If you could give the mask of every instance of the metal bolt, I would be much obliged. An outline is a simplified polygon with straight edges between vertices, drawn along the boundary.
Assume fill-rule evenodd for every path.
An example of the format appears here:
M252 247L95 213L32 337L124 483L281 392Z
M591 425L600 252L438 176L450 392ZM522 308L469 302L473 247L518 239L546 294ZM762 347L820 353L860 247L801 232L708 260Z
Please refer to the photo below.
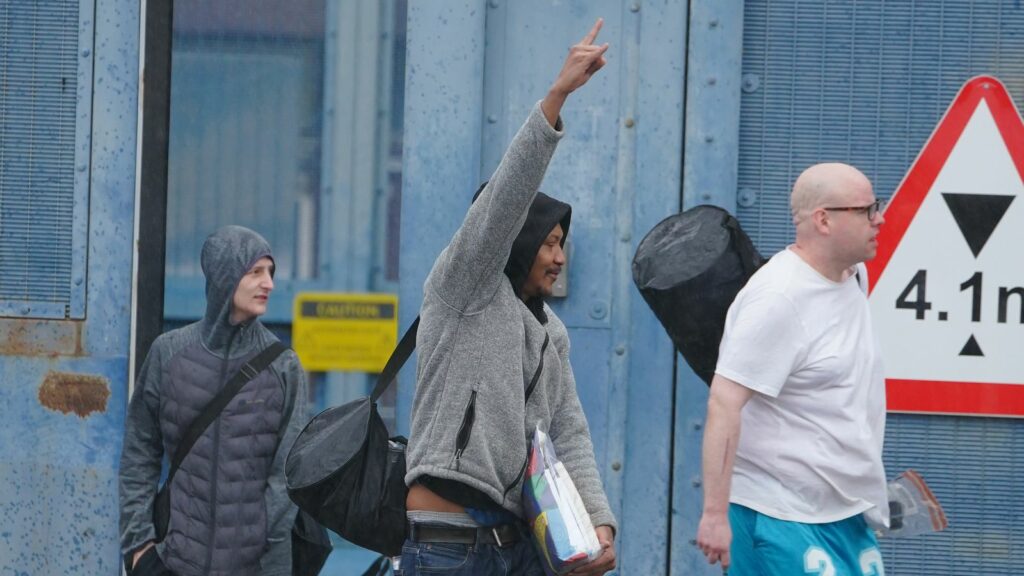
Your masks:
M490 0L488 4L490 8L496 8L500 5L499 4L498 0Z
M615 348L615 353L620 356L624 354L626 350L624 346L620 345Z
M704 141L707 143L712 143L714 140L714 136L712 135L707 135L704 137Z
M602 319L606 316L607 312L606 306L603 302L597 301L592 304L589 314L594 319Z
M707 81L708 86L713 86L717 84L717 79L714 77L709 77Z
M625 232L621 235L620 240L623 242L627 242L631 241L631 235L629 232Z
M740 188L738 196L738 202L741 207L752 207L756 202L757 196L755 191L749 188Z
M640 8L641 8L639 3L635 2L630 6L630 10L635 13L639 12Z
M81 277L77 277L74 279L74 283L76 286L80 286L82 284L83 280Z
M487 117L488 124L489 123L493 124L497 122L497 118L495 115L491 114Z
M31 312L31 308L27 306L25 306L21 308L21 312L23 315L27 315Z
M616 461L614 462L613 462L611 466L614 471L618 471L621 470L622 466L620 462Z
M707 201L711 200L711 194L709 193L703 193L701 196L702 200Z
M635 123L634 119L632 118L626 118L624 122L625 127L630 128L634 127Z
M718 19L714 19L710 21L709 22L709 28L713 28L711 29L717 28L719 24L719 20Z
M694 477L692 480L692 486L695 488L700 488L702 484L702 482L700 478Z
M689 541L690 545L695 546L697 545L697 543L696 539L690 539Z
M78 172L85 172L87 168L87 167L85 164L80 164L77 168Z
M84 58L89 57L91 53L92 52L88 49L83 49L81 53L81 56Z
M693 422L693 429L698 431L702 429L702 422L697 421L699 422Z
M741 90L746 93L750 93L756 91L760 86L760 77L756 74L749 73L742 75Z

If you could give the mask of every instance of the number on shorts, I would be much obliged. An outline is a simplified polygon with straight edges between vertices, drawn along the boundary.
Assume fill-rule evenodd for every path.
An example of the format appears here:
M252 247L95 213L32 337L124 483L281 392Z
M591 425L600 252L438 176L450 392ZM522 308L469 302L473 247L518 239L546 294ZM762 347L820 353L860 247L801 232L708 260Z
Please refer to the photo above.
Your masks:
M810 546L804 554L804 565L805 573L820 576L835 576L836 572L832 560L826 551L816 546Z
M860 568L864 576L885 576L885 573L880 552L877 548L873 547L862 551L859 558Z
M804 565L805 573L817 576L836 576L836 571L832 559L826 551L816 546L810 546L804 554ZM877 548L873 547L861 552L859 558L860 570L864 576L885 576L881 554Z

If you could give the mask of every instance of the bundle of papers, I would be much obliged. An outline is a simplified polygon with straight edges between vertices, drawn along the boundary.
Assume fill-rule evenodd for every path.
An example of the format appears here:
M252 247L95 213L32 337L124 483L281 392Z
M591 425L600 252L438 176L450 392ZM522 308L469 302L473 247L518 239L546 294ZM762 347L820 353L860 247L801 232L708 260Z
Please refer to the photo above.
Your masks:
M533 538L546 572L550 575L563 574L597 558L600 554L601 548L594 528L580 496L564 465L558 460L549 437L537 427L533 437L523 490L523 505Z

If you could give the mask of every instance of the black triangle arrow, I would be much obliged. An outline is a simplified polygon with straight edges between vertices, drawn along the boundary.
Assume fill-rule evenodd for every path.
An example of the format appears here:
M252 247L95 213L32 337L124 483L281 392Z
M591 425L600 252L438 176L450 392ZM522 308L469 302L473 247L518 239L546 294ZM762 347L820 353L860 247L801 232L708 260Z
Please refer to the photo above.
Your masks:
M983 357L984 355L973 334L972 334L969 339L965 344L959 354L961 356L976 356Z
M1006 195L948 193L941 193L975 257L977 257L1008 208L1015 196Z

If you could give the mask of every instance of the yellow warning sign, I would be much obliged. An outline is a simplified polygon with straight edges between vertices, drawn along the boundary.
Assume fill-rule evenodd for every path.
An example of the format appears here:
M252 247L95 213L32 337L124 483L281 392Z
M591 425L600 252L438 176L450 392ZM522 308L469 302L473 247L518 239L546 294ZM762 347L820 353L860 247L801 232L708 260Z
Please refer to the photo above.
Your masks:
M397 296L392 294L324 293L298 293L294 302L292 344L305 369L311 371L351 371L377 373L382 370L397 343Z

